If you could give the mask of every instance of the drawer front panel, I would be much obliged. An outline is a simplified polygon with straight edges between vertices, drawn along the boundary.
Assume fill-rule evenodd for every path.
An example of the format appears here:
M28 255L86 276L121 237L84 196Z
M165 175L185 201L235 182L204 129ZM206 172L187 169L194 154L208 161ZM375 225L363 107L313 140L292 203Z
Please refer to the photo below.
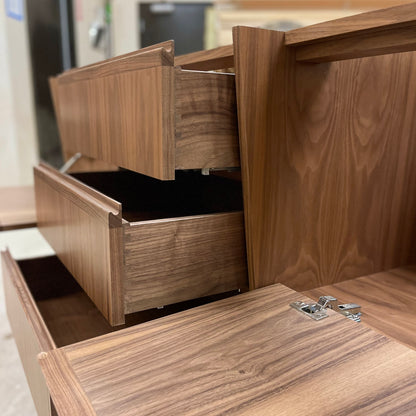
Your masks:
M241 212L217 214L203 216L142 222L125 226L125 312L129 313L137 311L246 287L247 279L243 216Z
M87 193L82 184L67 176L41 165L35 169L35 179L36 205L39 229L54 249L57 255L99 309L112 325L124 324L121 271L123 259L121 218L118 216L122 206L112 200L105 201L105 197L97 192L94 197L91 187Z
M2 266L5 291L6 305L9 320L26 376L35 405L37 411L39 416L51 415L51 402L48 389L39 365L37 361L37 355L41 352L48 351L56 347L55 345L38 310L16 263L12 258L9 252L2 252Z
M58 82L57 88L59 99L59 112L61 135L65 151L78 152L97 159L104 160L119 166L161 179L174 179L173 97L173 67L160 66L141 70L118 73L108 76L67 83Z

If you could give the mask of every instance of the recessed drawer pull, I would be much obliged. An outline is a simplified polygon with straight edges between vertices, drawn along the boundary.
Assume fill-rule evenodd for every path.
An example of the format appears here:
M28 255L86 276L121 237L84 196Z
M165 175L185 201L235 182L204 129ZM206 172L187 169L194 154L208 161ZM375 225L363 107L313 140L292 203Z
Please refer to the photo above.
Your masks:
M356 322L361 322L361 306L354 303L340 304L337 299L331 296L321 296L317 303L307 303L300 301L294 302L290 304L291 307L306 315L315 320L320 320L328 317L326 310L328 308L333 310Z

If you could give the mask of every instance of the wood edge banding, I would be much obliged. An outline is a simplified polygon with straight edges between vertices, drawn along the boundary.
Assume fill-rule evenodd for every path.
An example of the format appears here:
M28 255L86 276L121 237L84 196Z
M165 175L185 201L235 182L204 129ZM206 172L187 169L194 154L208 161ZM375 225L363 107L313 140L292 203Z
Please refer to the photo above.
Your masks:
M65 354L61 349L38 354L38 361L45 378L55 406L57 411L60 416L95 416L96 413L86 394L82 388Z

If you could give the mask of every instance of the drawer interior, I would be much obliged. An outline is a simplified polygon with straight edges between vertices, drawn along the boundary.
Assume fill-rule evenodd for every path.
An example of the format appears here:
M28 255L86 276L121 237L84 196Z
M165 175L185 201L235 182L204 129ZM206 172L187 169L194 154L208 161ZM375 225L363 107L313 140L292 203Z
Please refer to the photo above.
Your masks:
M177 172L175 181L163 181L130 171L123 170L114 172L99 172L75 173L71 175L84 183L123 204L123 218L129 222L197 215L237 211L243 210L242 187L240 181L212 175L204 176L198 171Z
M126 316L126 324L118 327L112 327L103 316L56 256L16 261L29 288L37 306L57 347L61 347L108 333L127 327L145 322L187 309L237 294L236 291L180 303L168 306L162 309L154 309L130 314Z
M362 323L416 350L416 266L406 266L368 275L307 291L302 293L313 299L317 299L321 296L328 295L335 297L342 303L356 303L362 307Z

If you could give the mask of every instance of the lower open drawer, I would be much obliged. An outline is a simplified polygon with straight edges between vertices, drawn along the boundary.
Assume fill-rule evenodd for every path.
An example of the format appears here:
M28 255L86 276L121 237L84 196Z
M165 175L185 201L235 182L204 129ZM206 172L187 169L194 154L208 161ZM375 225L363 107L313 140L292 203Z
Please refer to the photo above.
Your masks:
M220 177L206 176L194 172L178 173L176 181L161 181L128 171L78 174L74 176L63 174L45 165L35 168L36 207L39 229L54 249L57 255L110 323L114 325L123 324L126 314L247 287L247 274L242 206L241 183Z
M169 306L161 310L156 309L135 313L127 316L125 325L115 328L110 325L56 256L17 261L12 258L9 252L2 252L2 264L8 317L35 404L39 416L55 414L46 385L37 360L37 355L42 352L69 345L117 330L157 318L230 295L230 293L213 297L208 297Z

